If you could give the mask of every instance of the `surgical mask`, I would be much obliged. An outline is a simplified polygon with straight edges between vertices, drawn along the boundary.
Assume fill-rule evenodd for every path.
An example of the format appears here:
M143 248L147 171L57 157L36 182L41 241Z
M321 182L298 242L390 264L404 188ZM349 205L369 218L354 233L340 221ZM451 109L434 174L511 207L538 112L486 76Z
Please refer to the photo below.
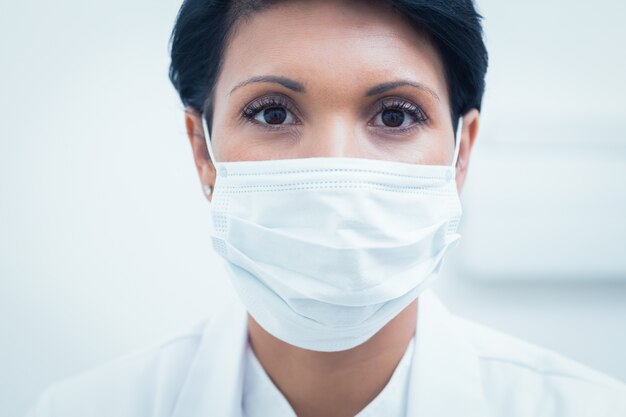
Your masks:
M462 212L455 181L455 167L459 149L461 122L459 122L452 165L419 165L382 160L336 157L251 161L217 162L207 142L217 173L211 202L213 247L224 260L233 285L250 314L265 330L280 340L304 349L319 351L338 351L352 348L368 340L412 302L437 277L445 252L458 240L457 227Z

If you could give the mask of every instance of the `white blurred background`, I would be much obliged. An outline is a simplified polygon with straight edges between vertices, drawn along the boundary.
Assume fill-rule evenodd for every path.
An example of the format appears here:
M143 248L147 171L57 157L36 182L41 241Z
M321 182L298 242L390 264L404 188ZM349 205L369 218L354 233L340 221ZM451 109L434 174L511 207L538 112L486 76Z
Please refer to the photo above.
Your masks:
M168 80L168 37L181 1L113 0L105 2L23 0L0 3L0 416L22 416L46 385L164 337L202 318L235 297L210 246L208 205L201 192L184 129L182 107ZM626 105L626 56L621 48L626 38L626 3L619 0L599 0L591 4L561 0L514 2L479 0L490 54L490 65L481 127L464 196L465 212L462 244L455 250L436 289L452 311L551 349L626 381Z

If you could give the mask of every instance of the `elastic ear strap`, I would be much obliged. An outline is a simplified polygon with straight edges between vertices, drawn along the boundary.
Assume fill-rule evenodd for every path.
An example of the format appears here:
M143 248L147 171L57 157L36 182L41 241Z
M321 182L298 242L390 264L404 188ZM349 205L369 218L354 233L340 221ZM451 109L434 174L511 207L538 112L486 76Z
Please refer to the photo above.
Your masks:
M461 135L463 123L463 118L462 115L459 119L455 136L455 145L453 161L452 166L456 167L457 162L459 153L461 139Z
M210 158L214 165L217 163L212 150L210 135L209 134L208 129L204 115L201 115L202 125L205 139L209 154Z

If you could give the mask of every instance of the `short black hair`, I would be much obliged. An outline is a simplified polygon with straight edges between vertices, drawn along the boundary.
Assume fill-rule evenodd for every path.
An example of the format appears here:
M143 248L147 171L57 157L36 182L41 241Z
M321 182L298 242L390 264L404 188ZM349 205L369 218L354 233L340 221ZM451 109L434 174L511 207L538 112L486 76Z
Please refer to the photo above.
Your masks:
M235 24L254 13L286 0L185 0L180 9L170 39L171 64L169 70L169 76L184 105L204 114L210 131L212 115L211 97L220 71L225 45ZM417 29L425 31L434 42L443 60L451 110L452 124L456 128L458 118L472 108L480 109L485 87L485 78L488 62L488 54L484 43L481 23L482 17L476 10L473 0L379 0L398 11L412 22Z

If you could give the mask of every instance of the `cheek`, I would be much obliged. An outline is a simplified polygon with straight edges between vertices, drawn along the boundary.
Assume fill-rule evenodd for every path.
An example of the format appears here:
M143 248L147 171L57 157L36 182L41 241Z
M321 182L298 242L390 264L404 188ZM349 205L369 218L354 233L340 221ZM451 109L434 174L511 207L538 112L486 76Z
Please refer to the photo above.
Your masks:
M228 132L223 132L217 133L217 131L212 140L213 151L218 163L219 162L225 162L238 161L253 160L250 149L240 145L234 135L229 135Z
M377 158L400 162L424 165L447 165L451 163L453 155L453 148L452 139L447 138L445 134L440 134L436 132L431 132L420 135L418 134L415 139L402 143L395 143L392 141L386 141L379 146L376 142L369 148L372 153L375 153Z
M428 138L431 140L425 140L424 153L420 156L424 159L418 162L423 164L434 165L446 165L451 164L453 155L453 142L451 138L448 138L444 135L437 135L436 137Z
M246 161L259 160L281 159L280 154L280 147L278 143L271 143L266 140L262 140L258 135L252 135L243 133L246 129L220 129L217 130L212 142L214 154L218 162Z

